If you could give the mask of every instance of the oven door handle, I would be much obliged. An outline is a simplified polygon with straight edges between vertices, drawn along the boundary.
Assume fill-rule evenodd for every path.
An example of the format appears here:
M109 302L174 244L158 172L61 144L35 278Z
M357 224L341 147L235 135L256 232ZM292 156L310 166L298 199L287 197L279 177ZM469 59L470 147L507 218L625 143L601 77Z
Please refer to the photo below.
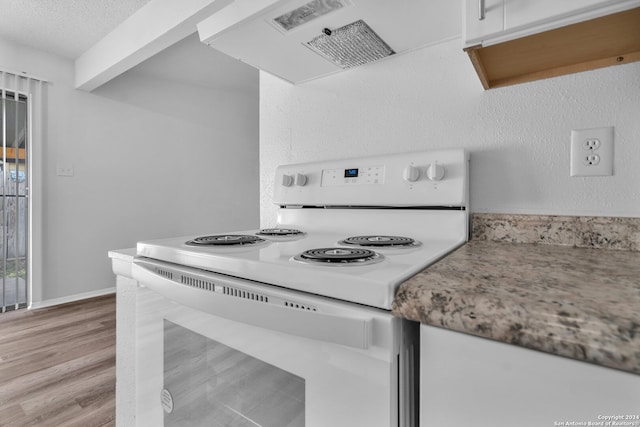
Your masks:
M369 317L338 315L305 310L241 298L210 290L201 289L180 283L153 271L153 263L144 261L140 262L135 261L132 265L132 276L140 284L172 301L200 311L234 321L307 338L363 349L369 348L373 319Z

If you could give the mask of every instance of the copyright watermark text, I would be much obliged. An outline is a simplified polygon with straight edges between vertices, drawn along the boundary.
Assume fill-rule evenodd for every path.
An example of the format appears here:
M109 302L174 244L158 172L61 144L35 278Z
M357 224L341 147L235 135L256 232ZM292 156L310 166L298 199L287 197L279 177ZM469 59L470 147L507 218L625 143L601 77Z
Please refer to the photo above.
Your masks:
M640 414L614 414L612 415L599 415L593 420L560 420L552 422L554 427L581 426L607 426L611 427L615 426L634 427L640 427Z

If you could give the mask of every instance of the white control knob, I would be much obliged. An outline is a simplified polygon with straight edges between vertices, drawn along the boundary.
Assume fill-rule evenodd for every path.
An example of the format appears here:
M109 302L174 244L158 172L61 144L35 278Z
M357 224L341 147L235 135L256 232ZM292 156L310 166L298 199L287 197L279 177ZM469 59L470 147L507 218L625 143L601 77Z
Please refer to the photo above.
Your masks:
M406 181L410 182L414 182L418 180L420 176L420 171L417 167L413 166L408 166L404 169L403 174L403 179Z
M307 182L307 176L303 174L297 173L296 174L294 180L294 184L297 186L304 186Z
M290 187L294 182L294 178L290 175L286 175L286 174L282 176L282 185L286 187Z
M437 181L442 180L445 174L445 170L444 167L434 162L435 163L431 163L427 169L427 176L429 180L433 181Z

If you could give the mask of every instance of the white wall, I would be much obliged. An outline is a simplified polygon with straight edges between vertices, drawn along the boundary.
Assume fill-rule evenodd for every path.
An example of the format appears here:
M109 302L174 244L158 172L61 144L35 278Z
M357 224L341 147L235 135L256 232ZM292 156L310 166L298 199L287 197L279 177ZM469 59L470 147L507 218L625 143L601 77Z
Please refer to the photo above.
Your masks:
M273 224L275 209L271 204L274 169L278 164L448 147L466 147L471 153L471 210L475 212L640 216L640 62L488 91L483 90L468 58L462 51L460 39L296 86L261 72L260 90L261 224ZM614 177L569 177L570 130L614 125Z
M44 167L43 282L34 284L34 302L63 299L75 295L89 293L114 286L115 281L107 254L108 250L135 246L137 240L254 227L258 226L258 72L246 72L246 66L237 62L220 69L247 75L246 88L206 87L148 76L132 70L91 93L74 90L73 62L0 39L0 67L29 73L49 79ZM57 163L74 165L74 177L56 176ZM207 54L213 51L203 46Z

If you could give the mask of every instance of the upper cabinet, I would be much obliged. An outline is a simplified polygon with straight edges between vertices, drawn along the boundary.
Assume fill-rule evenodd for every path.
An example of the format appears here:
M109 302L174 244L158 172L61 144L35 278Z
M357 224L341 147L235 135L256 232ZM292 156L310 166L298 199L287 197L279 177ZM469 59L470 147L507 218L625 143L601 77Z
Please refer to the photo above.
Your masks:
M463 33L465 46L481 43L485 39L501 34L504 30L504 0L464 0L463 4L464 8L463 14L464 18Z
M506 0L504 3L504 10L505 30L513 30L533 25L541 25L550 24L552 27L556 25L562 24L561 19L566 18L575 20L581 13L622 2L619 0L519 0L512 1Z
M503 86L597 68L640 60L640 0L463 0L463 33L464 45L485 89Z
M625 3L633 5L634 1L606 0L464 0L465 38L465 46L470 46L476 44L493 44L497 41L502 41L555 28L582 21L608 13L625 9ZM609 10L603 9L612 6Z

